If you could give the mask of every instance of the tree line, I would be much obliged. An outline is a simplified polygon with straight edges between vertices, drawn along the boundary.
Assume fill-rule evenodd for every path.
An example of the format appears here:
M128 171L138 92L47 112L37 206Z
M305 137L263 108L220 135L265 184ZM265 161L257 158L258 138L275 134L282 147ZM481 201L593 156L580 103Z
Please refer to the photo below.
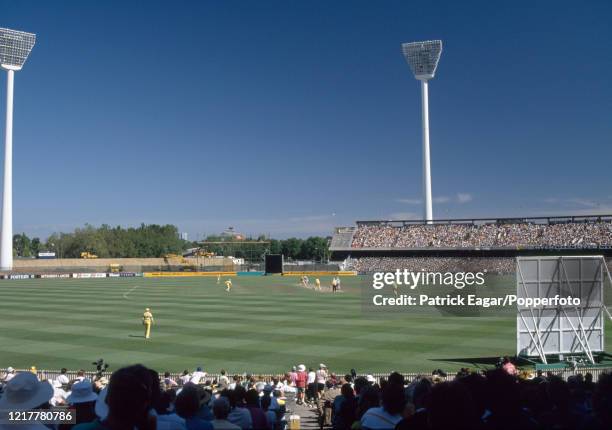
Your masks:
M102 258L135 258L158 257L171 253L180 253L190 246L190 242L180 239L177 227L172 225L142 224L138 227L123 228L119 226L113 227L105 224L99 227L88 225L82 228L78 228L70 233L52 233L44 243L37 237L31 239L24 233L13 236L14 254L21 257L32 257L43 251L55 252L57 258L79 258L82 252L88 252Z
M283 240L270 239L270 254L283 254L287 258L295 260L306 260L327 261L329 258L329 238L313 236L306 239L294 238L290 238Z
M271 239L263 235L253 238L248 238L244 240L237 240L226 235L209 235L200 244L206 251L213 252L218 255L231 255L235 257L244 258L251 261L262 259L265 254L283 254L287 260L304 260L327 261L329 258L329 238L324 237L314 236L303 239L295 237L281 240L277 239Z
M120 226L114 227L104 224L98 227L87 224L68 233L53 233L44 241L37 237L30 238L24 233L14 235L13 240L14 255L20 257L36 257L39 252L55 252L57 258L79 258L82 252L88 252L102 258L141 258L162 257L167 254L180 254L189 249L201 247L203 243L187 241L180 238L178 228L173 225L142 224L137 227L124 228ZM237 239L223 235L210 235L203 241L208 243L202 248L217 255L242 257L252 261L260 259L267 253L282 254L288 259L326 261L329 256L328 246L329 238L313 236L305 239L297 238L290 238L282 240L268 238L262 235L255 238Z

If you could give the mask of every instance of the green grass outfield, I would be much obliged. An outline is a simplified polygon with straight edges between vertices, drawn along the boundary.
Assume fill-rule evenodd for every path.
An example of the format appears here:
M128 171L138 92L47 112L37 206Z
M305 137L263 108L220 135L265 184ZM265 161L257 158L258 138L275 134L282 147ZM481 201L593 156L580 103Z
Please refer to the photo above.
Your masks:
M253 277L233 277L234 288L229 294L212 278L173 278L41 279L0 281L0 367L77 368L92 369L91 362L102 357L115 369L122 365L139 362L159 370L179 371L201 365L211 373L225 367L230 373L247 371L261 373L284 372L292 365L303 363L310 366L324 362L333 370L345 372L354 367L360 372L397 370L406 371L430 371L436 368L451 370L473 365L463 359L512 355L515 347L515 320L511 318L435 317L404 313L389 315L367 313L362 310L360 289L365 283L365 278L342 277L343 294L317 293L299 286L297 277ZM151 339L145 342L140 318L145 307L151 307L156 320ZM515 282L511 276L494 281L510 285ZM331 278L321 277L323 285L328 286Z

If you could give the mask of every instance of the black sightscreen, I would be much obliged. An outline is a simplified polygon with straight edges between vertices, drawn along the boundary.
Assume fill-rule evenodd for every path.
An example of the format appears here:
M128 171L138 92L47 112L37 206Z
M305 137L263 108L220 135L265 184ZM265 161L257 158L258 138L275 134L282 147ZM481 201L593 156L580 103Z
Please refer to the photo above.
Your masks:
M283 271L283 258L282 254L269 254L265 256L265 271L267 274L282 273Z

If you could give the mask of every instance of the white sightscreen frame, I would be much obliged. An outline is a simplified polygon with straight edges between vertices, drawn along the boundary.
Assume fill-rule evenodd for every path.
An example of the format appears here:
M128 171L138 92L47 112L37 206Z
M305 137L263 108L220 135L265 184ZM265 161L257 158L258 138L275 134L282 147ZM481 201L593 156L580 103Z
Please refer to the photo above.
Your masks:
M549 257L518 257L516 265L517 297L553 297L558 294L562 297L569 295L582 298L580 306L568 306L529 308L517 307L517 355L528 356L538 356L545 364L547 354L568 354L585 353L590 361L594 363L593 352L604 352L604 290L603 292L605 262L602 256L553 256Z

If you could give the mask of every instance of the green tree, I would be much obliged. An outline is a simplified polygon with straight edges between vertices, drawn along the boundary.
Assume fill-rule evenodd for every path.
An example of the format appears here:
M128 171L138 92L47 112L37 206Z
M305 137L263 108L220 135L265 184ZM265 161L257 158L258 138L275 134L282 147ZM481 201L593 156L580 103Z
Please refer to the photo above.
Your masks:
M79 258L82 252L89 252L100 257L111 257L115 258L128 257L160 257L165 254L172 253L179 254L191 244L179 238L177 227L172 225L148 225L142 224L136 228L131 227L126 229L119 226L115 227L104 225L97 227L87 224L82 228L77 228L71 233L53 233L48 239L45 247L54 252L60 257L71 258Z
M41 246L42 246L40 238L36 237L33 237L31 241L31 247L30 245L32 255L34 256L38 255L38 253L42 251Z
M21 256L26 247L31 253L41 250L55 251L59 258L79 258L82 252L89 252L102 257L120 258L125 257L161 257L166 254L179 254L186 249L199 246L199 244L180 239L178 228L172 225L143 224L137 227L123 228L119 226L114 227L104 224L98 227L87 224L83 227L75 229L72 233L55 233L49 236L44 247L38 238L36 243L27 241L20 235L16 235L14 241L16 253ZM255 236L257 240L245 240L232 244L235 240L232 236L222 235L207 235L205 242L219 242L206 244L206 251L213 252L219 255L230 255L252 259L260 259L263 252L282 253L287 259L301 259L325 261L329 258L328 246L329 238L319 237L311 237L307 239L291 238L285 240L269 239L263 235ZM270 241L269 247L264 247L257 241Z
M282 253L282 246L281 241L274 239L270 239L270 246L269 250L270 254L278 254Z
M14 252L17 256L26 257L31 257L31 241L28 236L24 233L20 234L13 235L13 246Z
M281 242L281 247L282 253L285 257L293 259L299 258L301 247L302 240L297 238L289 238Z
M326 238L320 237L310 237L301 243L299 258L309 260L326 261L327 257L328 249L328 242Z

